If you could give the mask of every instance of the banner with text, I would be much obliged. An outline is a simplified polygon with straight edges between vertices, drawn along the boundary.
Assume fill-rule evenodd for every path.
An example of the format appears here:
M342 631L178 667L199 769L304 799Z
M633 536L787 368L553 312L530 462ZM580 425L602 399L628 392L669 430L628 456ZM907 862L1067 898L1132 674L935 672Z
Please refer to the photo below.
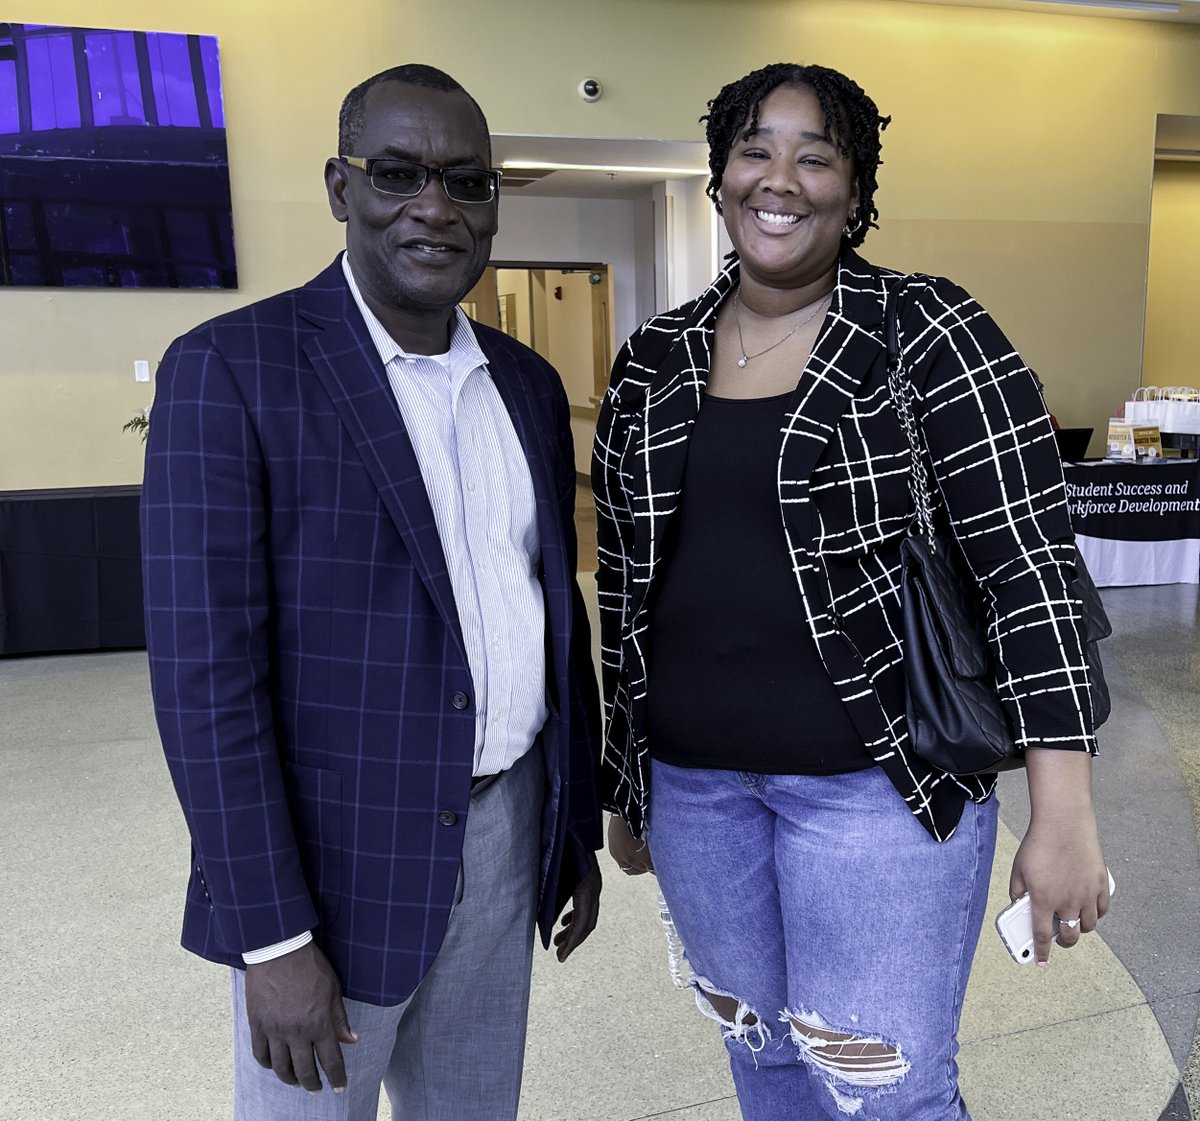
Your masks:
M1200 460L1174 463L1134 464L1101 463L1065 467L1070 514L1081 552L1098 586L1113 586L1200 582Z

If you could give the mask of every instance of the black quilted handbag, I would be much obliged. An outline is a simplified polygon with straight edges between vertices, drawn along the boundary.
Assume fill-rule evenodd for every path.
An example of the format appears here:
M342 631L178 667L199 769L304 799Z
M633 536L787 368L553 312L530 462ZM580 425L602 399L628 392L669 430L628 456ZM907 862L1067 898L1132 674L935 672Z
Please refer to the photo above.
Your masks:
M907 436L911 458L910 487L917 514L916 525L901 545L903 618L908 729L915 754L941 770L958 775L986 774L1024 766L1024 751L1015 744L1011 728L997 693L992 655L987 642L981 593L953 537L933 531L931 482L925 467L913 412L911 384L904 369L898 335L897 306L904 279L889 290L885 318L889 389L893 405ZM1095 725L1106 721L1111 707L1097 643L1112 631L1093 580L1076 552L1074 590L1083 603L1087 661Z

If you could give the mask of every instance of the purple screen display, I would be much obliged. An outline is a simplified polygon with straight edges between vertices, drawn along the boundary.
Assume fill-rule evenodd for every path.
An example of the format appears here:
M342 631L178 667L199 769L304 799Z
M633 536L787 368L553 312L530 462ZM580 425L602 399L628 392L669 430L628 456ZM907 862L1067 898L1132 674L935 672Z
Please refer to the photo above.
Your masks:
M217 40L210 36L0 23L0 286L211 288L237 288L227 153Z

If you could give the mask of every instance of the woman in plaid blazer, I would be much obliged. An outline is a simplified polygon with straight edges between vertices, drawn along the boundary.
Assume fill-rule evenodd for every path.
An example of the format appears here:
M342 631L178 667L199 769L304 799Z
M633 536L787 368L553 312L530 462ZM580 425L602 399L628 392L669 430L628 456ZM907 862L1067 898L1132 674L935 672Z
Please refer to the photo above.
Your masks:
M940 773L911 752L905 721L899 547L913 520L907 443L887 392L882 326L886 292L897 277L855 253L878 214L873 202L884 118L855 82L822 67L774 64L722 89L707 115L712 195L737 254L699 298L645 323L620 351L601 411L592 467L599 522L599 585L607 730L603 762L612 854L627 873L654 871L687 954L699 1008L722 1027L744 1117L968 1118L957 1086L956 1033L969 967L983 917L996 828L994 779ZM989 605L999 691L1027 758L1033 817L1011 872L1012 895L1031 892L1039 965L1047 960L1055 916L1078 921L1060 934L1066 948L1107 909L1105 873L1091 802L1090 771L1095 742L1079 604L1069 589L1075 550L1051 423L1031 373L985 311L956 284L933 278L909 291L900 323L901 344L938 493L938 518L953 531Z

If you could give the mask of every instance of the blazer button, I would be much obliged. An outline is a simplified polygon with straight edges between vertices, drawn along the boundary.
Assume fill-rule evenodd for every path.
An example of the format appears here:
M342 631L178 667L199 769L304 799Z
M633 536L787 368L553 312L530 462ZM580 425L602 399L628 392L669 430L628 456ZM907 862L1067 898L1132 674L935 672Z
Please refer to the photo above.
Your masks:
M457 691L453 693L451 700L453 707L458 710L463 710L467 708L469 704L469 698L465 692Z
M439 811L437 818L438 822L445 826L453 826L458 821L458 815L451 811Z
M830 620L833 630L841 633L844 629L844 617L839 613L835 611L830 613Z

